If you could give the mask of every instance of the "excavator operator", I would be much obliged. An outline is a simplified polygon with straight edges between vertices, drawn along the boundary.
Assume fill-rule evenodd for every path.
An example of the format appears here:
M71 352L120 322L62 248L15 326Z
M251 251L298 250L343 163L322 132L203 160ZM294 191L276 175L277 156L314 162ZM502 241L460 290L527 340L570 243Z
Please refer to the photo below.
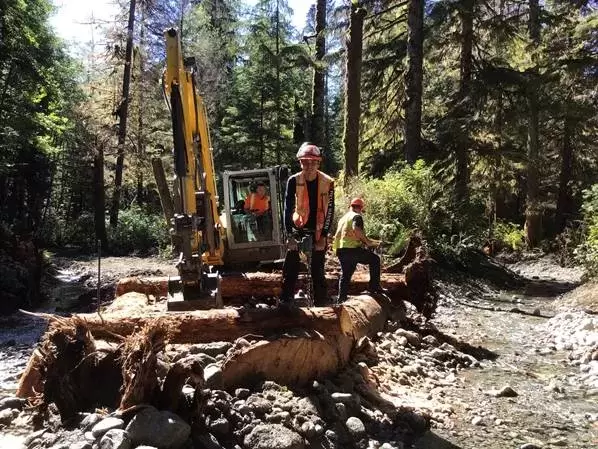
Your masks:
M253 233L250 237L250 241L256 241L271 240L272 236L272 226L271 219L268 213L270 209L270 197L267 195L266 186L263 181L259 181L256 185L255 192L250 192L247 196L244 203L244 211L248 215L250 227L253 221L257 227L257 234Z
M248 194L245 200L244 204L244 208L247 213L252 213L258 216L262 216L269 210L270 206L270 197L266 193L266 186L264 182L261 181L256 184L256 191Z
M285 197L284 220L286 230L288 235L286 255L283 268L283 280L280 306L288 307L293 304L296 282L298 278L300 262L299 249L299 242L306 236L311 237L312 246L311 251L311 275L313 282L313 301L316 306L322 306L328 303L324 266L329 231L332 223L334 210L334 179L318 169L322 159L320 148L313 144L305 142L301 145L296 156L301 166L301 171L288 179Z

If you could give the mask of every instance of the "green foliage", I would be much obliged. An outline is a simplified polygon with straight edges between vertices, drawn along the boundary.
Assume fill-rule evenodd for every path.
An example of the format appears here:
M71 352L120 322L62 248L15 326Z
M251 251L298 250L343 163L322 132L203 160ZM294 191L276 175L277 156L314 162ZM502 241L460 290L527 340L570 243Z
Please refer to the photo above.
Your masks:
M519 225L512 223L499 221L494 225L493 234L494 239L502 245L498 246L505 246L514 251L520 251L524 249L525 245L525 234L523 229Z
M116 229L109 231L109 242L112 253L121 255L128 254L156 254L163 248L170 244L170 240L167 227L163 216L157 215L149 214L138 206L134 206L119 212L119 221Z
M351 197L358 196L364 198L366 204L365 225L367 234L391 244L390 253L396 255L412 232L417 229L427 236L435 236L447 231L450 226L450 220L447 214L449 199L446 194L446 190L434 177L433 167L420 160L412 167L407 166L398 171L388 173L383 179L369 179L362 178L354 182L347 191L339 193L343 197L336 200L340 210L337 214L346 212L345 207Z
M598 276L598 184L595 184L589 189L584 190L583 195L584 201L582 207L584 222L584 226L586 230L586 237L584 242L578 246L575 252L577 258L586 268L590 276Z

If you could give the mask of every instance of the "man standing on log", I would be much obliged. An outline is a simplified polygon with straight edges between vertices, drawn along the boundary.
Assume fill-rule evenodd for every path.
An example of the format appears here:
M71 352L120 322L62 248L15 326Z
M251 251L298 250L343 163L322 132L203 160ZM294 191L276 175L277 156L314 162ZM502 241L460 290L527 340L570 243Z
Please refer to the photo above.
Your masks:
M315 145L307 142L302 144L296 156L301 166L301 172L290 177L287 183L285 198L284 221L287 234L287 251L283 268L283 282L280 303L281 307L289 307L293 302L296 282L298 278L300 262L299 251L299 243L305 238L311 237L311 275L313 282L313 299L316 306L325 306L328 301L324 265L329 231L333 219L334 207L334 179L319 170L321 159L321 150Z
M379 255L363 247L372 248L378 246L380 242L368 238L364 231L364 223L361 214L364 210L364 201L360 198L354 198L350 204L350 209L344 216L339 219L337 230L334 239L333 247L339 259L341 266L341 276L339 282L339 290L338 303L344 302L347 298L349 283L358 263L367 264L370 270L369 290L371 294L388 292L381 285L380 278L381 264Z

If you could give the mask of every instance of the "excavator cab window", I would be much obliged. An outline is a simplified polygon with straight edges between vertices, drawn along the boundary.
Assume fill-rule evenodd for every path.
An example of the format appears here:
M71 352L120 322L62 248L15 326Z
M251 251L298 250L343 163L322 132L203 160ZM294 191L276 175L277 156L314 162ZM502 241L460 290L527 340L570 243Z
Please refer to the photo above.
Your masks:
M231 179L231 185L229 202L235 206L231 212L233 236L235 243L260 242L272 241L272 231L273 227L269 179L265 177L263 178L247 178Z

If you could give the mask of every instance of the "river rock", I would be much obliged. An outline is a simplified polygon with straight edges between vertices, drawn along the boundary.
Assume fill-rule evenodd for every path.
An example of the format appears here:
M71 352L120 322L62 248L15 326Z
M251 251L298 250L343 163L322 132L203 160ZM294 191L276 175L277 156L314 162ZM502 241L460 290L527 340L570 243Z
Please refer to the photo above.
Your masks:
M199 344L192 345L189 349L189 354L197 354L201 353L206 354L212 357L215 357L220 354L225 354L233 345L229 342L213 342L209 343Z
M311 415L318 415L317 399L311 396L309 397L304 397L297 400L293 408L294 413L304 415L304 416Z
M15 410L16 414L16 416L12 409L8 409L1 410L0 413L0 424L3 425L8 426L18 414L18 411Z
M230 429L230 425L229 421L225 418L219 418L210 423L209 428L211 432L218 435L225 436L229 434Z
M114 417L108 417L103 419L93 426L92 431L91 429L92 434L95 438L99 438L103 435L108 431L112 429L122 429L124 426L124 422L122 419Z
M80 442L71 443L69 446L69 449L92 449L92 445L90 442L82 441Z
M305 449L306 445L304 439L297 433L279 424L272 424L268 425L257 425L244 439L244 445L249 449Z
M250 409L257 413L263 414L271 412L272 408L272 403L263 397L256 395L252 395L247 399L246 404Z
M0 402L0 410L9 409L15 409L21 411L28 400L12 396L1 399Z
M131 449L132 445L131 441L128 437L126 431L119 429L114 428L109 430L104 434L99 443L99 449Z
M346 422L346 426L349 433L356 441L360 440L365 434L365 427L363 423L359 418L355 417L349 417Z
M542 449L541 447L535 444L531 443L525 443L518 448L521 449Z
M249 389L243 388L239 388L235 390L235 396L240 399L245 399L249 397L251 393Z
M204 369L204 378L206 387L215 389L220 387L222 385L223 377L222 371L219 365L215 364L209 364Z
M196 437L197 439L200 443L202 448L205 449L223 449L219 442L218 441L213 435L209 433L205 434L202 433Z
M190 426L177 415L169 411L159 411L153 407L148 407L143 409L135 415L126 428L129 437L135 445L141 445L143 444L158 447L161 449L177 449L183 446L189 437L191 432Z
M89 413L84 417L80 423L80 428L84 430L90 429L103 419L103 415L101 415L97 413Z
M505 386L499 390L493 390L491 391L491 395L497 397L510 397L510 398L519 396L518 395L518 394L512 387L508 386Z
M331 395L332 400L336 403L342 403L349 406L358 406L360 402L359 397L353 394L349 393L336 392Z
M483 425L483 421L482 417L478 416L476 416L471 420L471 424L475 426Z

